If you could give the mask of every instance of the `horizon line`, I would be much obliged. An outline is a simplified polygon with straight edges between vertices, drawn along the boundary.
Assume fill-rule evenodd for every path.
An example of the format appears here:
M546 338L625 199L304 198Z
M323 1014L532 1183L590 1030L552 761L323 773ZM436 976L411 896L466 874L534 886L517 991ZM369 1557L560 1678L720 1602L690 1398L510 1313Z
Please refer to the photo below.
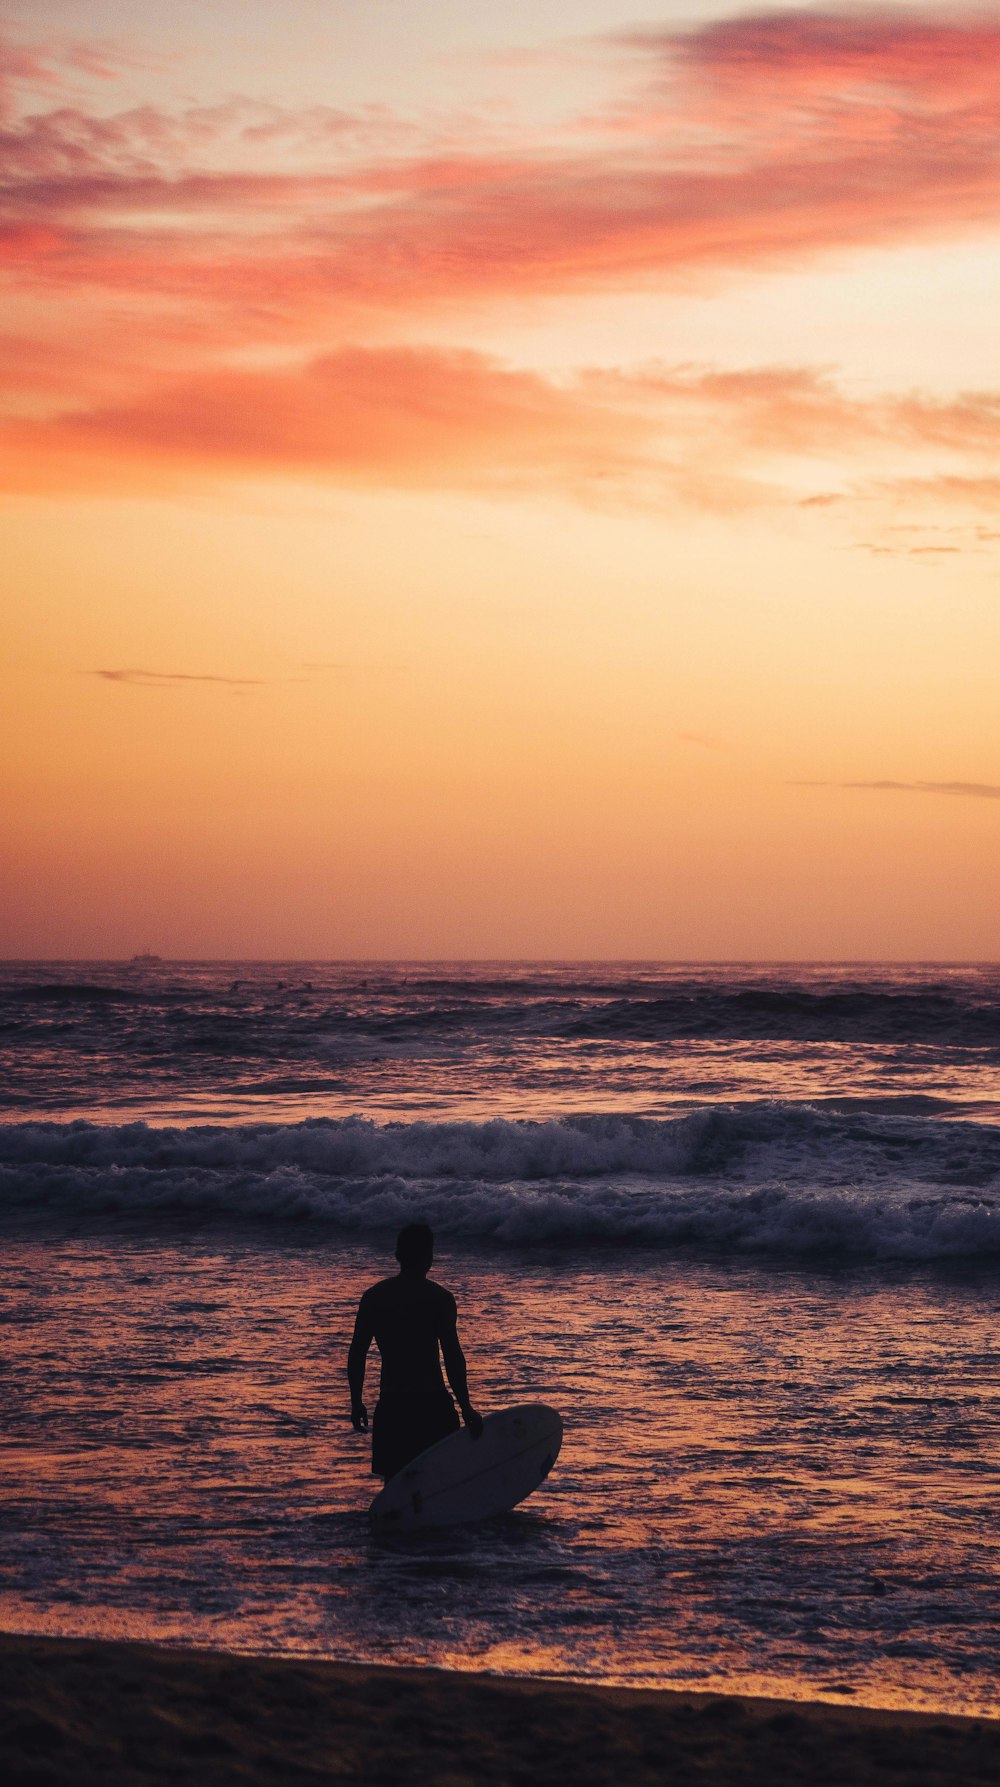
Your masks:
M737 967L742 966L792 967L861 966L1000 967L1000 958L920 956L907 957L881 956L712 957L708 956L661 957L655 956L374 956L329 957L323 956L164 956L145 963L126 956L0 956L0 966L87 964L122 967L175 966L381 966L480 966L498 964L514 966L576 966L580 965Z

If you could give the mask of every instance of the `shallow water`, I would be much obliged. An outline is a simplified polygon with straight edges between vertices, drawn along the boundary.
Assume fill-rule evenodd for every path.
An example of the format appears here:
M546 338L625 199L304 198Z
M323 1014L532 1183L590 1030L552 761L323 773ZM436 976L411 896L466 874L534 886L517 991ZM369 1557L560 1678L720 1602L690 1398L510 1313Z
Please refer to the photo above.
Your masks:
M4 1629L122 1635L249 1649L834 1698L881 1704L995 1711L1000 1624L996 1601L1000 1295L994 1281L872 1269L831 1273L623 1253L448 1253L435 1270L457 1292L476 1396L485 1409L518 1400L550 1400L566 1415L565 1449L549 1483L519 1512L481 1527L384 1543L369 1537L366 1445L345 1421L344 1353L357 1294L385 1265L377 1249L327 1240L257 1244L245 1235L12 1237L2 1298L5 1364L0 1485L5 1511L0 1623Z
M996 1525L1000 1371L1000 971L996 967L595 964L23 964L0 968L0 1213L7 1268L1 1287L0 1624L10 1630L112 1634L214 1645L991 1712L1000 1652ZM546 1399L566 1416L565 1449L549 1482L515 1515L469 1530L379 1544L369 1536L367 1446L345 1419L344 1355L359 1291L389 1268L394 1228L419 1216L435 1223L441 1279L457 1291L476 1396L486 1408Z

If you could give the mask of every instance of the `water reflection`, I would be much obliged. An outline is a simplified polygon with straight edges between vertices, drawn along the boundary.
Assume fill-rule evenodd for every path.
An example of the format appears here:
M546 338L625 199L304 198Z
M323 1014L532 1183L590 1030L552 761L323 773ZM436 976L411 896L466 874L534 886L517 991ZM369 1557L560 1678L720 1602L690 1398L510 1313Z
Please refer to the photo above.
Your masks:
M314 1241L262 1246L230 1236L170 1241L112 1235L59 1241L12 1240L0 1307L6 1337L0 1482L6 1520L0 1620L7 1630L126 1634L240 1648L800 1694L849 1692L864 1702L991 1709L1000 1644L996 1622L997 1292L990 1280L873 1271L828 1275L619 1253L441 1257L435 1274L457 1291L477 1401L549 1400L565 1413L567 1434L558 1468L537 1500L480 1528L375 1542L367 1530L366 1444L347 1425L343 1357L358 1292L384 1265L367 1249Z

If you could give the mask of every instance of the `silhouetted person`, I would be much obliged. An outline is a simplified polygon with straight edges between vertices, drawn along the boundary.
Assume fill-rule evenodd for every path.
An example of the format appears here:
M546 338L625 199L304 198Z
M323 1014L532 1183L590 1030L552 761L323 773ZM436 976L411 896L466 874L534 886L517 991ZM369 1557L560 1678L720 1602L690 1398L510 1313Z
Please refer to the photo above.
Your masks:
M413 1223L400 1231L395 1249L400 1273L369 1288L361 1298L348 1360L352 1424L359 1433L368 1427L368 1413L362 1398L367 1356L373 1338L381 1355L380 1397L374 1412L372 1436L372 1473L390 1479L423 1450L460 1428L461 1423L442 1376L440 1355L467 1428L475 1439L482 1432L482 1418L471 1405L468 1389L466 1363L457 1335L457 1309L454 1296L426 1277L433 1260L433 1233L427 1224Z

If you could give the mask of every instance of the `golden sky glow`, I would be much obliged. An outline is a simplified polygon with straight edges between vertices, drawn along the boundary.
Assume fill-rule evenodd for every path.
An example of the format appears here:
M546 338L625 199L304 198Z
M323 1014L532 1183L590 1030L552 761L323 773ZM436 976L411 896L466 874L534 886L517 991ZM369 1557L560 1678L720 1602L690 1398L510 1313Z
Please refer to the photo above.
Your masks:
M280 8L225 1L121 8L107 0L37 0L14 7L0 45L4 314L0 344L0 542L5 568L5 955L353 956L996 957L1000 821L1000 84L1000 11L994 7L660 5L643 15L604 0L484 6L477 0L286 0Z

